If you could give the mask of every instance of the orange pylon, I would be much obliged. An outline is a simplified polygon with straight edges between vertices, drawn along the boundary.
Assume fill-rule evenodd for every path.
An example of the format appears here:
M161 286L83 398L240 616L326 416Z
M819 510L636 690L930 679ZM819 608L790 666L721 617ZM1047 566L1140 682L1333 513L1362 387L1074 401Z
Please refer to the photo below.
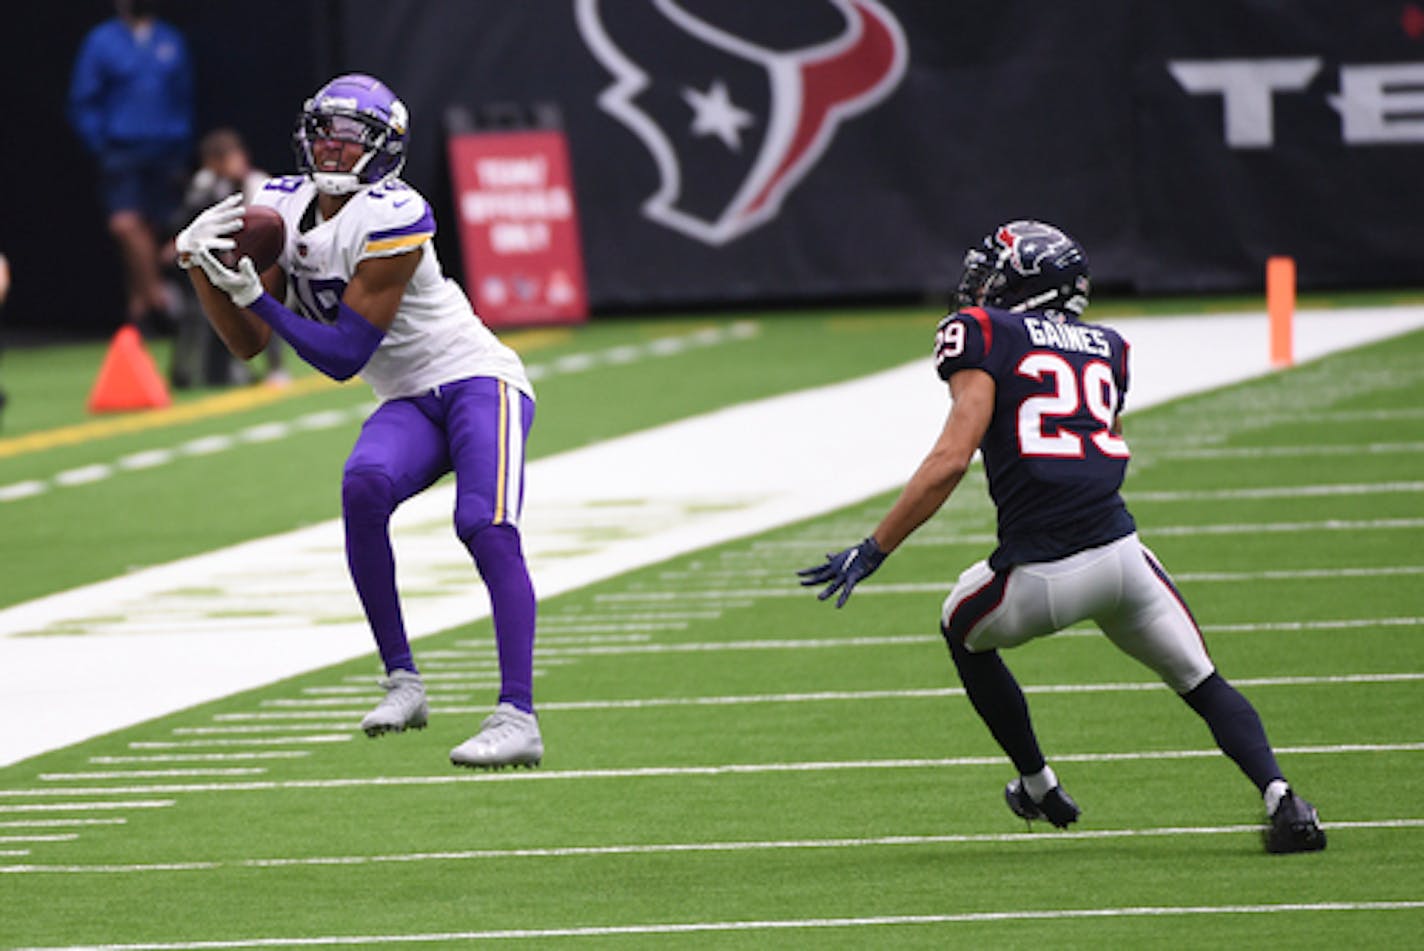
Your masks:
M171 398L166 385L135 326L130 324L121 328L114 336L89 396L88 409L90 413L116 412L165 407L171 404Z
M1273 256L1268 259L1266 277L1267 303L1270 332L1269 356L1272 365L1278 367L1293 365L1293 323L1296 299L1296 268L1294 259L1286 256Z

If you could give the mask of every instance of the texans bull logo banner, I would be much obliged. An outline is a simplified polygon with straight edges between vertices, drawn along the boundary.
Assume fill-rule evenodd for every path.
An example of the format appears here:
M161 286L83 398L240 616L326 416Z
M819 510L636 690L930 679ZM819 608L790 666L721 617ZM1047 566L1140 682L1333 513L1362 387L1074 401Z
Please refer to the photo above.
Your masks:
M411 109L413 137L406 178L429 193L447 230L458 211L438 204L450 174L438 145L442 112L455 103L476 111L510 103L531 114L554 113L567 145L577 215L545 219L551 249L561 226L580 233L587 306L597 311L880 299L949 302L967 249L999 223L1025 217L1053 221L1086 247L1098 289L1155 293L1259 290L1266 254L1295 257L1302 287L1403 286L1424 281L1416 234L1424 192L1410 187L1424 151L1424 125L1412 104L1424 73L1424 31L1391 0L1310 5L1310 16L1270 3L1148 4L1103 0L1104 14L1087 21L1076 4L967 4L910 0L435 0L394 11L382 0L347 0L346 56L395 82ZM510 302L578 296L579 273L566 266L535 281L486 282ZM537 249L546 231L536 222L500 229L501 247ZM423 38L432 55L416 57L368 24L374 19ZM1026 235L1018 258L1028 271L1049 246Z
M618 17L629 5L578 0L575 12L582 39L615 80L598 98L598 105L640 139L656 165L660 186L641 206L645 217L708 245L723 245L774 219L788 193L813 170L843 124L883 101L899 84L907 67L907 42L898 20L877 0L829 0L843 22L840 31L808 45L783 50L756 36L742 35L697 14L677 0L651 0L656 16Z

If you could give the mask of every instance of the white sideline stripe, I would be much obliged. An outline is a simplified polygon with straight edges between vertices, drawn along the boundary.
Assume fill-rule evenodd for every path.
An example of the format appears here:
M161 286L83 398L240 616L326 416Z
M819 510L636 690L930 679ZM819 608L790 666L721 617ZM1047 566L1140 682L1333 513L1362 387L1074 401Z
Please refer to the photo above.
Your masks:
M778 703L946 698L963 696L964 690L958 687L849 691L822 691L795 693L542 702L538 706L540 711L586 711L660 708L690 706L727 706ZM1397 673L1251 678L1231 678L1234 685L1252 687L1403 683L1424 681L1424 673ZM1031 685L1021 685L1025 694L1065 694L1131 692L1166 690L1166 685L1158 681L1140 682ZM320 713L238 713L222 715L231 719L337 717L348 723L364 714L359 709ZM466 714L483 712L484 707L441 707L431 710L436 714Z
M0 804L0 812L42 812L65 811L79 812L127 809L144 809L165 808L173 806L177 800L168 799L164 800L137 800L108 802L102 801L90 802L31 804Z
M751 401L534 461L529 467L528 548L537 585L545 598L637 568L862 502L901 485L944 420L945 390L919 357L912 363L857 379ZM27 730L0 735L0 765L368 653L370 640L350 592L314 599L279 626L261 626L237 638L217 624L154 632L145 625L168 601L199 584L216 588L206 604L239 608L276 573L325 590L345 586L337 520L146 569L0 610L0 668L48 670L79 649L89 661L65 677L59 698L52 683L13 685L4 702L20 720L27 709L57 709L64 713ZM1134 345L1134 405L1140 408L1271 373L1265 346L1220 349L1217 339L1264 339L1265 314L1124 319L1114 323ZM1301 363L1424 327L1424 306L1300 311L1296 318L1296 345ZM453 487L442 484L402 507L399 532L420 545L422 556L404 562L418 577L439 580L439 566L457 561L467 571L467 553L447 538ZM413 599L407 625L413 639L445 631L488 615L484 600L446 585L429 598ZM836 415L857 440L829 440L805 425L808 409ZM152 678L154 656L164 657L164 669L202 676L164 677L162 691L126 690L134 675ZM627 473L639 472L639 492L630 499ZM893 403L900 409L889 419L882 407Z
M1182 536L1254 533L1284 533L1318 531L1365 531L1410 529L1424 527L1424 518L1394 518L1357 520L1331 519L1316 521L1214 524L1149 527L1147 536L1161 535Z
M1145 539L1150 542L1154 536L1186 537L1243 534L1354 531L1389 531L1424 527L1424 518L1387 518L1360 520L1330 519L1314 521L1231 523L1172 525L1153 525L1144 531ZM991 545L997 543L997 536L991 532L916 536L915 541L916 546ZM795 543L787 542L785 547L790 547ZM798 548L807 547L797 543Z
M352 703L354 699L364 697L373 703L377 701L381 695L368 689L355 692L355 696L337 696L298 698L276 698L260 701L259 706L269 708L291 708L295 709L333 707ZM500 680L487 680L478 682L439 684L446 691L434 690L427 690L427 698L433 700L441 698L468 699L469 690L500 687Z
M1325 423L1375 421L1387 421L1424 418L1424 408L1410 407L1405 408L1366 410L1340 410L1320 412L1316 411L1251 413L1250 417L1253 423L1271 425L1282 423Z
M448 773L426 776L347 777L334 779L287 780L259 780L225 783L170 784L128 787L62 787L0 789L0 798L133 794L167 794L213 792L251 792L258 791L447 785L469 783L658 778L685 776L719 777L782 773L806 773L876 769L925 769L964 766L1003 766L1003 755L973 757L712 765L635 767L582 770L527 770L480 773ZM1089 762L1094 763L1218 758L1222 752L1215 747L1208 749L1111 753L1055 754L1054 762ZM1279 755L1337 755L1361 753L1395 753L1424 751L1424 742L1388 744L1345 744L1275 748Z
M54 782L85 781L115 779L230 777L261 775L267 773L266 767L241 767L236 768L124 770L59 773L42 773L38 776L41 781Z
M311 755L309 750L284 750L251 752L217 753L164 754L125 756L94 756L89 758L90 764L105 765L178 762L210 762L243 761L302 758Z
M1202 631L1208 633L1233 632L1280 631L1302 631L1348 629L1379 627L1412 627L1424 625L1424 617L1392 617L1388 618L1358 619L1338 619L1314 621L1253 623L1202 625Z
M263 947L357 945L397 943L443 943L488 940L531 939L826 929L1040 920L1138 918L1229 915L1416 910L1424 907L1424 901L1370 901L1244 905L1150 906L1043 910L1039 909L918 915L753 920L646 924L354 936L348 935L292 938L284 937L90 946L61 946L27 949L31 951L71 951L79 947L103 949L107 951L204 951Z
M343 685L303 688L302 693L310 696L305 702L311 702L315 699L338 696L351 697L370 697L373 701L382 696L380 691L369 686ZM422 679L427 683L438 682L438 686L447 689L472 688L489 686L492 681L470 681L448 675L436 675L422 671ZM285 705L297 702L298 698L286 698L279 704L272 701L263 701L263 705Z
M1279 570L1170 572L1174 581L1182 583L1228 583L1252 581L1326 580L1354 578L1410 576L1424 574L1424 565L1401 565L1368 568L1288 569ZM856 589L855 596L919 593L941 593L947 595L953 584L952 577L941 581L893 583L884 584L872 582ZM784 595L784 589L751 589L756 597L804 596L804 591L796 590Z
M1234 582L1268 580L1294 580L1404 576L1424 574L1424 566L1408 565L1361 568L1272 570L1233 572L1170 572L1174 582ZM651 602L685 600L743 601L766 598L806 598L811 593L789 580L784 586L599 593L594 598L600 602ZM882 583L873 580L855 588L855 597L926 593L948 594L954 583L953 576L938 581Z
M648 612L619 615L617 619L624 622L659 621L712 620L720 616L720 612L710 611L670 611L666 612ZM555 615L541 617L539 621L541 632L548 626L558 627L567 624L580 624L607 620L604 615L581 614Z
M1401 565L1369 568L1349 568L1274 570L1235 572L1193 572L1173 573L1173 580L1195 582L1231 582L1265 580L1296 580L1403 576L1424 574L1424 565Z
M1424 481L1280 486L1208 490L1151 491L1125 492L1125 497L1132 502L1157 502L1318 497L1343 495L1356 496L1380 494L1416 493L1424 491Z
M454 851L168 863L0 866L0 874L40 874L131 873L181 871L209 871L238 868L278 868L312 866L351 866L451 861L704 853L726 853L795 850L844 849L998 843L1052 845L1065 842L1133 838L1259 834L1261 825L1216 826L1060 831L1045 833L1028 832L975 834L899 835L813 839L634 844L465 850ZM1424 818L1321 822L1327 831L1424 828Z
M756 704L870 700L933 699L964 696L964 689L959 687L850 691L823 691L799 693L738 695L551 702L538 704L540 711L607 710L694 706L727 706ZM1233 685L1253 687L1415 682L1424 681L1424 672L1304 677L1232 678ZM1166 685L1158 681L1088 684L1021 685L1024 694L1059 694L1133 692L1167 690Z
M221 726L175 727L171 731L174 735L195 736L233 734L288 732L309 732L313 728L308 724L286 724L288 725L246 726Z
M136 741L128 743L129 749L164 749L217 746L223 747L298 744L317 744L347 742L353 739L353 734L338 733L289 737L253 738L225 738L187 741ZM310 730L312 725L304 725L303 729Z
M20 849L16 850L0 850L0 856L9 857L22 857L30 855L31 851L27 849Z
M822 649L844 647L888 646L919 643L939 638L927 638L922 635L895 635L891 636L864 636L839 638L771 639L707 642L590 645L575 647L560 647L548 649L543 652L555 656L591 656L633 654L692 653L715 651Z
M73 841L79 838L79 833L58 833L54 834L14 835L0 835L0 843L11 845L27 843L56 842Z
M111 818L71 818L18 820L0 821L0 828L47 828L85 826L118 825L127 824L127 819L123 817L113 817Z
M643 622L560 624L552 625L552 630L562 633L586 633L590 634L628 632L650 632L684 630L690 626L688 621L669 621L655 622L641 621ZM556 634L544 640L559 643L569 643L571 639L561 638ZM544 638L545 624L540 622L540 636Z
M562 637L556 635L548 637L539 636L540 643L544 645L569 646L608 643L643 642L651 641L651 635L644 633L630 633L618 635L602 634L598 635ZM487 656L492 652L493 643L489 641L464 639L453 642L457 648L464 648L460 651L443 651L436 655L449 657L462 656Z
M812 650L863 647L909 646L938 643L943 639L937 634L866 636L824 639L802 638L597 646L549 650L567 656L611 656L778 650ZM1314 621L1250 622L1200 625L1203 633L1237 633L1403 627L1424 626L1424 616L1328 619ZM261 702L264 707L309 707L338 706L349 701L342 697L320 700L281 699ZM269 714L240 713L214 715L214 721L226 722L270 716L279 719L288 714L273 712ZM1096 627L1074 626L1051 636L1099 636ZM292 716L335 717L338 713L313 710L305 714L293 713ZM478 686L497 686L496 682Z
M1306 445L1267 447L1227 447L1184 449L1144 450L1142 456L1152 459L1250 459L1279 457L1390 454L1407 454L1424 452L1424 442L1395 442L1346 445Z
M231 450L240 443L262 443L283 439L301 430L325 429L360 420L369 414L374 404L363 404L349 409L311 413L291 422L272 422L246 427L234 433L199 437L170 448L149 450L124 456L112 464L98 463L56 473L49 482L34 480L0 487L0 502L13 501L41 494L52 488L67 488L91 484L108 479L120 471L142 470L172 463L182 456L201 457ZM692 349L755 337L761 328L753 321L739 321L724 327L711 327L672 337L666 337L596 353L576 354L556 359L552 364L530 364L526 369L532 381L553 375L580 372L602 364L627 363L647 358L674 355Z

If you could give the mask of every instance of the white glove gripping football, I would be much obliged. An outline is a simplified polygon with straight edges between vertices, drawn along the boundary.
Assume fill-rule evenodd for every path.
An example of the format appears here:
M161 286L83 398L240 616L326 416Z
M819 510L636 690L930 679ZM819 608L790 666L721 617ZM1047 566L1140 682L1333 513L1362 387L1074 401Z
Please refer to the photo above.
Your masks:
M175 239L178 266L187 269L198 263L196 257L201 250L229 250L235 246L235 241L229 236L240 230L243 224L244 213L241 193L235 193L201 212L188 226L178 233Z
M265 289L250 257L244 256L240 259L235 270L226 267L216 259L211 250L205 248L196 253L195 261L202 269L213 286L226 293L237 307L245 308L261 297Z

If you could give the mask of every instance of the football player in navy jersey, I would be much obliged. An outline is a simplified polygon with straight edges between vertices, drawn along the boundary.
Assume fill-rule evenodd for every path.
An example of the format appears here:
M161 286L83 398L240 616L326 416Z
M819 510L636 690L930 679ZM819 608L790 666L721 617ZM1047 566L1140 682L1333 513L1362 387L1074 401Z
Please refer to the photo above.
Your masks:
M1326 840L1314 807L1291 791L1252 704L1215 671L1194 618L1164 568L1138 539L1135 524L1119 493L1130 454L1118 423L1129 381L1128 345L1114 330L1080 321L1090 290L1087 260L1079 244L1044 222L1019 220L1001 226L968 253L957 294L960 309L940 322L935 339L935 362L953 400L940 437L878 527L863 541L800 573L803 585L826 585L818 596L844 606L854 587L946 502L980 449L998 519L998 547L961 575L944 604L940 626L969 699L1019 773L1004 790L1010 809L1025 820L1044 819L1062 829L1077 820L1081 810L1063 789L1040 749L1021 688L1000 657L998 649L1017 646L1085 620L1093 620L1115 645L1156 672L1206 722L1219 746L1261 791L1269 821L1264 842L1271 853L1323 850Z
M498 703L477 734L450 751L453 764L478 768L537 765L544 749L532 698L536 603L518 526L523 497L524 446L534 417L534 392L519 357L480 321L461 288L444 276L434 248L435 220L427 201L399 178L408 139L408 109L383 82L363 74L346 74L327 82L304 104L293 136L299 174L270 179L252 199L282 215L287 239L275 265L261 276L248 256L229 268L216 254L233 248L245 214L238 194L200 213L175 239L179 265L187 268L206 315L231 352L250 360L277 334L318 371L341 381L359 373L381 402L363 426L343 471L342 506L348 567L386 670L384 698L360 723L369 736L425 727L428 715L426 691L409 643L400 604L389 527L394 508L453 470L456 486L454 526L489 589L501 679Z

